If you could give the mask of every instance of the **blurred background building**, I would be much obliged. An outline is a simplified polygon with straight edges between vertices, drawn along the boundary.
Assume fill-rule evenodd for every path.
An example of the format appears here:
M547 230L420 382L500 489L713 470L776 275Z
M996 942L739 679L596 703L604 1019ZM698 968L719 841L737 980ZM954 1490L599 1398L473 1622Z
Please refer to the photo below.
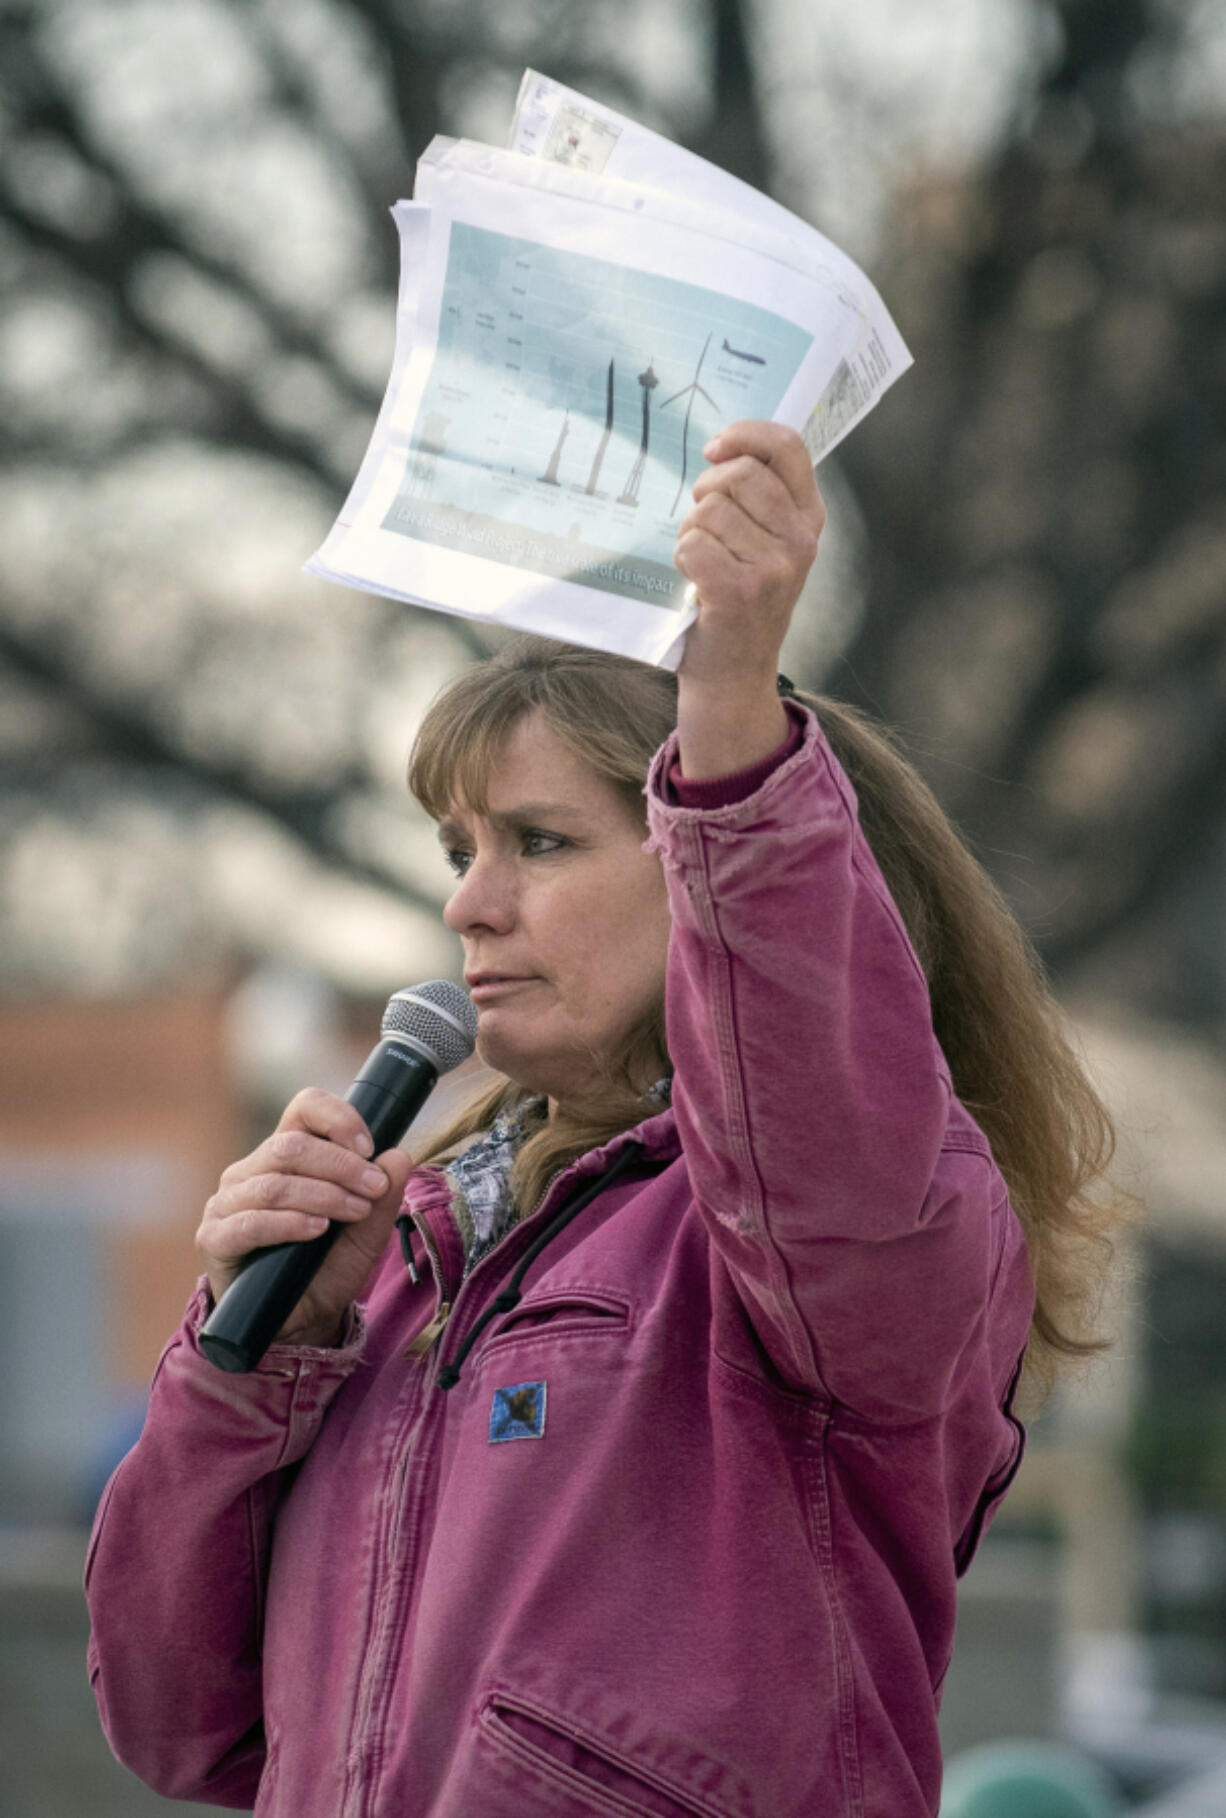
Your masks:
M997 1736L1071 1736L1106 1762L1122 1799L1140 1799L1226 1756L1226 285L1226 14L1205 0L593 0L0 0L0 1449L0 1739L13 1818L168 1812L106 1760L83 1679L79 1582L84 1530L104 1474L137 1431L147 1380L196 1276L191 1234L218 1175L306 1081L344 1086L396 986L460 968L438 916L448 875L402 784L406 751L426 702L496 635L302 577L357 468L391 362L397 242L387 213L435 131L503 140L527 63L609 101L781 198L866 264L899 321L917 364L821 473L831 526L784 658L788 674L873 710L893 724L1036 940L1120 1125L1123 1178L1146 1202L1112 1358L1058 1397L1035 1427L1019 1483L969 1578L944 1717L950 1751Z

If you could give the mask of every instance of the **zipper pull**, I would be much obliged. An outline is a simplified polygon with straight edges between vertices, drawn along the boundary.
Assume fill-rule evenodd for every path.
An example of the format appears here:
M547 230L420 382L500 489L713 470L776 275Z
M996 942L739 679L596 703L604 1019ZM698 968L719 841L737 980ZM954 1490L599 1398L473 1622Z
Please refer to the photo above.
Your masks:
M443 1302L433 1318L415 1337L403 1353L404 1359L415 1359L424 1356L432 1347L447 1323L451 1310L451 1303Z

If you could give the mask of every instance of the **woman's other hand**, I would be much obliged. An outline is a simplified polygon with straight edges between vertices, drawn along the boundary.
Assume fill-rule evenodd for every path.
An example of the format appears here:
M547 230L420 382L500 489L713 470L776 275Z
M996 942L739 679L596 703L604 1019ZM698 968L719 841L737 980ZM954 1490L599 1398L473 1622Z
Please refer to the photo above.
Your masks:
M695 504L680 526L675 558L678 569L696 586L698 618L689 630L679 671L679 729L683 775L698 778L743 768L770 754L787 736L787 720L776 691L779 652L818 545L826 516L808 453L795 430L767 421L741 421L720 432L703 450L710 464L693 487Z
M346 1101L318 1089L305 1089L291 1101L274 1132L249 1155L224 1170L217 1192L209 1199L195 1240L216 1301L238 1274L241 1260L253 1250L288 1241L303 1241L320 1236L331 1220L342 1227L302 1300L279 1335L279 1341L330 1346L336 1339L345 1314L384 1249L398 1213L412 1163L408 1154L392 1148L373 1160L367 1156L371 1145L364 1121Z

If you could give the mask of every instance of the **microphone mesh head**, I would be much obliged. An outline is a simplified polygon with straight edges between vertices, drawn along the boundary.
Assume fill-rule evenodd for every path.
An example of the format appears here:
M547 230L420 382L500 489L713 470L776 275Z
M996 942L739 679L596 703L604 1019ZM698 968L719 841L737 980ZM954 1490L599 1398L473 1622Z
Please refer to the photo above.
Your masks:
M451 1070L470 1056L474 1049L477 1031L477 1011L465 991L451 980L433 980L416 986L399 990L389 999L382 1022L382 1037L397 1035L405 1037L427 1053L440 1074Z

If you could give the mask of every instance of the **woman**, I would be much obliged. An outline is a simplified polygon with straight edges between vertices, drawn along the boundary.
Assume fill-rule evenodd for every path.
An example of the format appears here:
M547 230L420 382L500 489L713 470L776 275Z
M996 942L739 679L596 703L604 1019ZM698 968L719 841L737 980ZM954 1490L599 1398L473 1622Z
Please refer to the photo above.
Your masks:
M416 1168L397 1151L376 1158L351 1107L319 1091L299 1094L274 1135L226 1173L199 1231L207 1276L161 1362L143 1439L114 1476L98 1519L89 1571L95 1688L115 1752L163 1792L293 1818L589 1818L593 1813L691 1818L921 1818L939 1803L937 1703L952 1644L956 1579L1017 1468L1023 1440L1013 1401L1033 1319L1032 1365L1092 1347L1084 1318L1108 1212L1088 1195L1105 1165L1110 1132L1009 915L906 764L845 709L780 697L777 656L822 526L821 503L800 438L773 424L738 423L711 444L675 557L701 602L678 675L525 639L446 690L422 724L410 775L458 878L444 918L462 939L483 1057L502 1077ZM345 1226L313 1288L255 1374L223 1375L199 1356L196 1333L249 1249L317 1231L326 1217Z

